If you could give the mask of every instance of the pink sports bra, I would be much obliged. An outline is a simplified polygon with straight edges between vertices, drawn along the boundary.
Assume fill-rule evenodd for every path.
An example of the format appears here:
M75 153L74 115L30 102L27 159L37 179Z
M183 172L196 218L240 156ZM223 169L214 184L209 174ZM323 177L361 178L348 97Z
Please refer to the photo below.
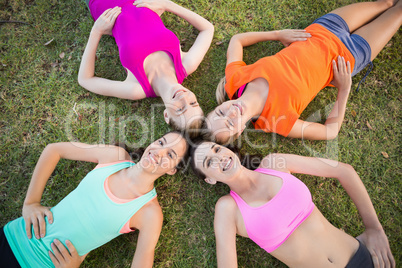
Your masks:
M310 215L314 208L311 195L306 185L294 176L290 174L274 170L260 168L254 171L261 173L276 176L281 178L283 182L282 186L278 193L269 201L263 205L258 207L251 207L237 194L233 190L229 193L234 199L242 215L249 238L269 253L273 251L279 247L306 218Z
M158 51L164 51L169 55L175 67L178 82L182 83L187 74L182 64L180 48L180 41L174 33L165 27L160 17L153 11L147 8L138 8L133 5L134 0L92 0L88 3L91 13L95 21L106 9L119 6L123 9L117 18L112 32L119 50L120 60L123 66L133 73L133 74L141 85L147 97L157 97L149 82L144 70L143 64L146 57L151 54Z

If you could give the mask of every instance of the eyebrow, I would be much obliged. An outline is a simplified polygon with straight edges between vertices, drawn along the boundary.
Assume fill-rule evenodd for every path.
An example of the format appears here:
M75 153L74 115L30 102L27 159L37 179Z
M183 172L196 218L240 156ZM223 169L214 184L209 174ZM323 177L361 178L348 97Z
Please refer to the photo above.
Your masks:
M205 163L207 159L207 157L205 157L203 161L203 166L205 169ZM211 147L211 150L217 145L215 144L214 143Z
M184 110L177 114L179 115L184 114L187 110L188 112L187 106ZM190 106L192 107L199 107L198 101L197 104L193 105Z
M165 137L162 137L165 143L166 145L167 143L167 141Z

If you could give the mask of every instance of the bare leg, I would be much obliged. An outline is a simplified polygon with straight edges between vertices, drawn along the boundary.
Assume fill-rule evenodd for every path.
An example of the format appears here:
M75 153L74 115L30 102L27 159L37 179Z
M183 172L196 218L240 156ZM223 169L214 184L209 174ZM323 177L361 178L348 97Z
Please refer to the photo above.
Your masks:
M349 27L350 32L354 32L355 30L368 23L389 8L392 7L396 0L382 0L375 2L364 2L356 3L342 7L341 7L330 12L338 15L342 17L345 21Z
M367 24L356 30L353 34L357 34L364 38L369 44L371 48L372 52L370 61L372 61L379 53L398 30L402 23L402 1L399 1L395 6L389 9L382 14L371 22Z

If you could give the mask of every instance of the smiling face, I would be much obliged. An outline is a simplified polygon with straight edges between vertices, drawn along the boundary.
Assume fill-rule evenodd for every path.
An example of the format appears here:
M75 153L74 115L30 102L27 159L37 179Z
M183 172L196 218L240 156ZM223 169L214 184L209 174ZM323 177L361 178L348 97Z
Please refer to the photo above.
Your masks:
M167 102L165 99L165 108L164 114L165 120L168 124L173 121L174 125L178 126L181 130L188 128L188 126L201 119L204 114L200 106L194 93L181 86L174 91L171 97Z
M212 142L202 142L196 149L193 154L194 167L204 174L206 177L205 181L212 184L216 183L218 181L225 182L232 177L239 171L241 166L239 158L230 150L225 147Z
M245 113L246 107L242 101L236 100L230 100L232 101L227 101L216 107L215 110L208 114L207 119L210 124L210 130L213 138L219 143L224 144L228 142L231 138L235 139L244 131L247 120L244 115Z
M161 175L168 174L173 175L176 171L176 167L183 158L187 150L188 145L186 141L179 133L172 132L165 135L148 146L145 151L139 163L141 167L151 173Z

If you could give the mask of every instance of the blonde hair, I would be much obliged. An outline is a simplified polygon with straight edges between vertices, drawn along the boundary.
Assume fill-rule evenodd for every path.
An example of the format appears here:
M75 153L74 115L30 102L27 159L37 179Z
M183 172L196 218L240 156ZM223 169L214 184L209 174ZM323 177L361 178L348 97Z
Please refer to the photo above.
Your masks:
M222 104L226 99L226 93L225 89L226 79L224 76L219 82L216 91L216 97L218 105Z

